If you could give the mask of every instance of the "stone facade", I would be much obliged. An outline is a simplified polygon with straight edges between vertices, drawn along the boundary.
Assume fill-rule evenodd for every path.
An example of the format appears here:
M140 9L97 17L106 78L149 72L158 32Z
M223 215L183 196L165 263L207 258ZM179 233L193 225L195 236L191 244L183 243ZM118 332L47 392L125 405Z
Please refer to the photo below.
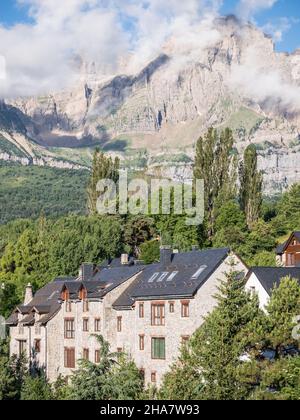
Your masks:
M78 359L87 358L93 362L97 362L97 352L99 345L93 334L102 335L110 344L112 352L126 352L136 363L139 369L144 372L146 383L160 384L163 376L168 370L170 366L178 357L181 346L201 325L205 316L212 311L215 306L215 296L219 282L231 269L232 260L236 263L235 270L242 271L246 274L247 268L236 256L228 255L213 271L193 296L189 298L177 297L167 298L163 296L153 299L134 299L133 304L125 308L115 308L114 303L122 295L139 279L140 271L108 292L102 297L85 300L80 299L80 295L65 301L60 300L57 310L44 325L39 325L40 315L34 311L35 321L27 326L20 323L27 315L17 314L18 318L10 327L11 341L11 354L20 354L23 342L27 355L33 354L31 350L36 346L36 340L40 340L38 346L38 352L33 352L35 360L44 367L50 381L55 381L59 375L69 377L78 366ZM153 305L160 305L161 317L153 326ZM164 347L159 349L158 358L154 350L155 345Z

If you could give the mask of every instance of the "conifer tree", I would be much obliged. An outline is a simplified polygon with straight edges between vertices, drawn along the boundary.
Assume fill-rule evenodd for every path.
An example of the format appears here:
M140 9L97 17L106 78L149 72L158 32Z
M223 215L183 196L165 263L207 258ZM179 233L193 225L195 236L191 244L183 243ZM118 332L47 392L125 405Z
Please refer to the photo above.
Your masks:
M217 298L217 307L206 319L204 323L191 339L187 351L183 350L179 362L173 366L170 373L166 375L162 389L163 396L168 396L171 390L175 398L187 398L222 400L231 400L246 399L250 392L252 385L245 382L240 376L240 371L243 365L242 357L245 353L246 349L243 339L243 332L252 321L261 315L257 298L251 299L250 294L244 290L245 281L240 279L240 274L233 269L227 276L226 281L221 282ZM190 377L189 381L179 379Z
M257 222L261 214L262 202L262 195L263 177L262 172L258 171L258 162L256 149L254 145L251 145L245 149L244 159L240 167L240 203L241 209L245 212L248 226L250 230L253 225Z

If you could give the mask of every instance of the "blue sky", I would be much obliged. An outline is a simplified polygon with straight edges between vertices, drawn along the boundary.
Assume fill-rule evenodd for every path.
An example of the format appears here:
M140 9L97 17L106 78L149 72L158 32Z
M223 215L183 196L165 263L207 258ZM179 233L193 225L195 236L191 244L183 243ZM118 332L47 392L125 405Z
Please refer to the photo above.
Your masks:
M258 11L253 18L255 22L267 32L273 32L278 28L282 34L282 39L276 41L276 47L278 51L286 51L291 52L300 47L300 2L296 0L278 0L273 7L266 10ZM6 26L10 26L16 23L30 23L30 18L27 13L28 10L25 6L21 7L18 5L16 0L1 0L0 5L0 22ZM240 0L224 0L221 10L221 14L232 14L236 12L238 4Z

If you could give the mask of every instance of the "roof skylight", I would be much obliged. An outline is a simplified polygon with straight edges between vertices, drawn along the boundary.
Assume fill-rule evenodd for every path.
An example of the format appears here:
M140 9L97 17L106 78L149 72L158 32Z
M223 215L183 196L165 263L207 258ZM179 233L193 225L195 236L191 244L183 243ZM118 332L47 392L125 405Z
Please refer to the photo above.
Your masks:
M203 272L207 269L207 265L202 265L196 272L192 277L193 281L194 280L198 279Z
M175 272L171 273L167 280L168 281L172 281L176 276L179 272L177 271L173 271Z
M153 283L155 280L159 275L159 273L154 273L148 281L148 283Z

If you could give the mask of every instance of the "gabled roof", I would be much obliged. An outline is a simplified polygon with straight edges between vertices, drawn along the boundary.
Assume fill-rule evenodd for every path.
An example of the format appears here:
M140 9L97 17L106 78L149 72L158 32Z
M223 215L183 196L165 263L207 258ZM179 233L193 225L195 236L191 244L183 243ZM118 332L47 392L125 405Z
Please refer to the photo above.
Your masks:
M139 275L137 279L119 298L113 305L116 308L131 306L135 300L143 300L155 298L159 299L177 297L193 297L230 254L228 247L223 249L213 249L201 251L195 251L184 253L172 254L172 258L166 263L162 264L154 264L148 267Z
M61 307L61 297L62 293L66 288L70 293L70 299L78 300L80 289L84 287L87 291L87 297L90 299L101 299L108 293L143 270L143 266L134 265L130 266L117 266L114 268L103 268L100 270L95 269L87 281L82 281L81 278L58 278L38 290L31 302L27 305L22 305L18 306L12 315L7 319L7 325L12 326L18 324L18 312L25 316L21 322L25 325L30 325L34 324L35 320L34 312L36 312L41 316L38 323L45 324L54 317Z
M286 277L296 278L300 282L300 267L290 267L285 268L277 267L256 267L251 269L248 275L248 279L253 272L268 294L270 296L274 286L279 286L282 279Z
M278 255L282 255L285 251L288 246L293 238L295 237L300 243L300 231L295 231L290 235L289 239L282 244L279 245L276 249L276 254Z

